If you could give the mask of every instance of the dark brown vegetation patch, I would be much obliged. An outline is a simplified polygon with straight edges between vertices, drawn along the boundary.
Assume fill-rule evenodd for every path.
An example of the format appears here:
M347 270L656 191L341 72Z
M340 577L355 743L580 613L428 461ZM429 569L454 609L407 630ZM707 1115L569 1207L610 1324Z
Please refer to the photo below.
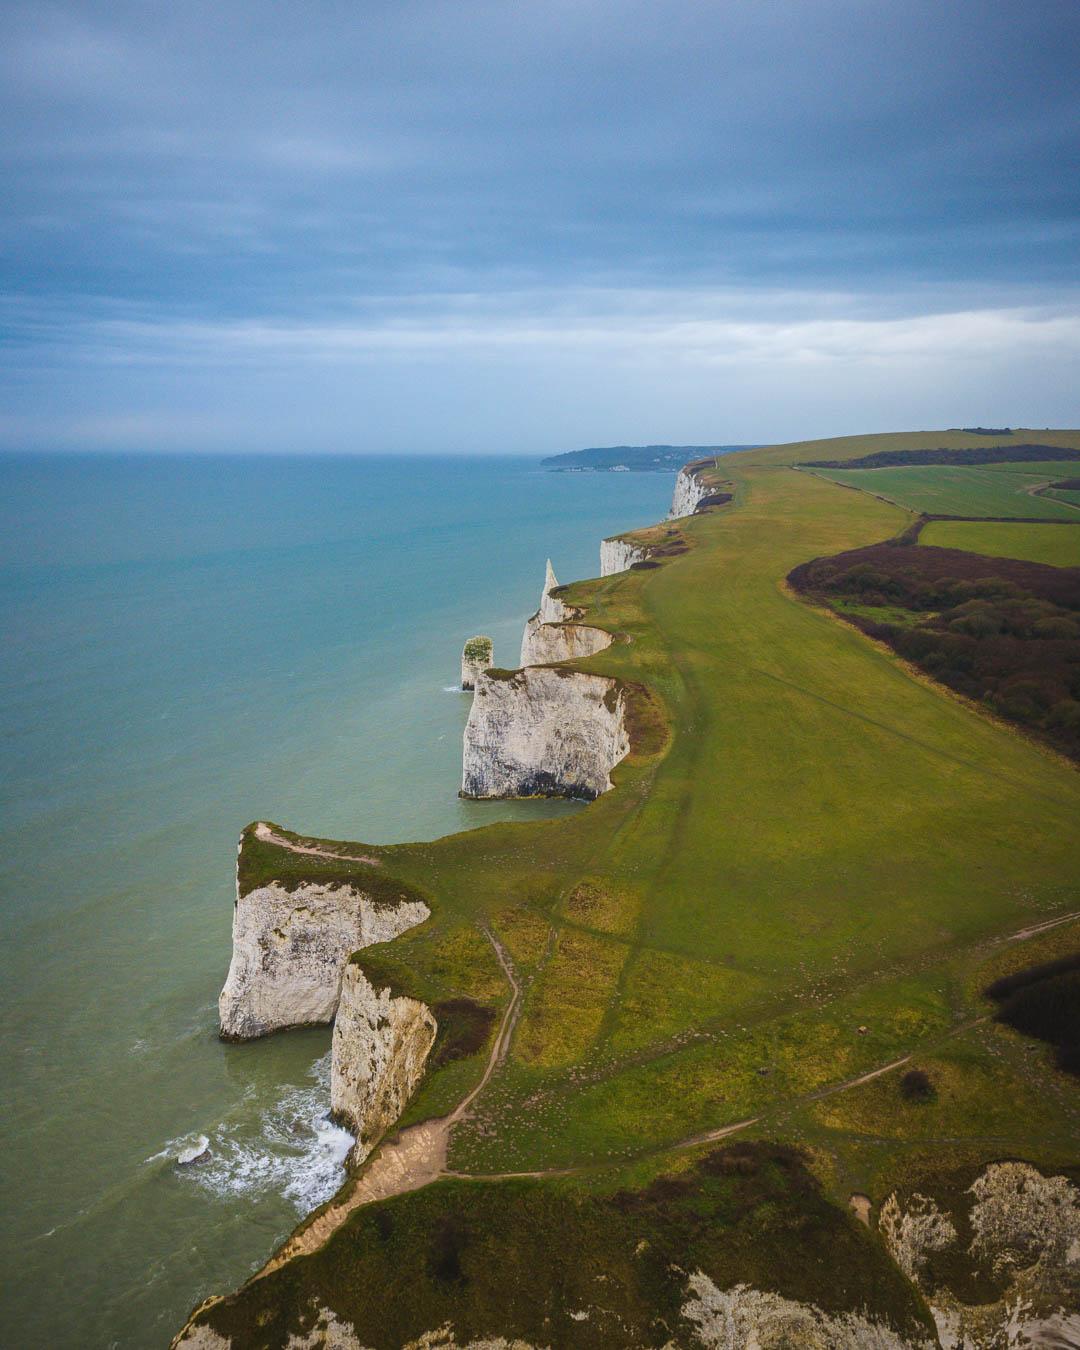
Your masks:
M1071 491L1080 491L1080 478L1068 478L1050 484L1052 488Z
M464 997L441 1001L432 1007L438 1029L429 1062L430 1069L476 1054L483 1048L487 1041L496 1018L496 1010Z
M815 560L794 569L788 579L795 590L815 596L874 638L887 642L897 653L960 694L979 701L999 715L1035 733L1074 758L1080 758L1080 570L932 547L905 548L886 543Z
M985 990L985 994L1000 1005L994 1019L1025 1034L1054 1046L1057 1066L1067 1072L1080 1077L1080 952L1053 961L1033 966L997 980Z
M867 1241L864 1231L824 1194L799 1151L764 1141L716 1149L697 1163L616 1191L559 1180L515 1179L496 1183L448 1179L389 1201L358 1207L325 1245L301 1260L289 1262L200 1313L197 1319L248 1350L272 1350L314 1330L318 1308L353 1326L358 1343L384 1350L412 1343L433 1328L451 1322L462 1345L497 1335L530 1344L608 1350L680 1343L688 1271L701 1270L723 1290L741 1282L832 1311L870 1310L912 1341L923 1341L933 1328L916 1295L880 1246Z
M733 494L726 492L716 492L708 495L700 500L695 511L699 512L709 508L722 506L733 500Z
M906 1101L918 1104L926 1103L933 1100L937 1095L932 1080L924 1070L914 1069L904 1074L900 1081L900 1094Z
M963 449L938 448L934 449L883 451L853 459L812 461L806 463L805 467L833 469L850 469L932 465L952 465L957 466L1017 462L1069 461L1080 460L1080 450L1037 444L1022 444L1002 447L992 446Z

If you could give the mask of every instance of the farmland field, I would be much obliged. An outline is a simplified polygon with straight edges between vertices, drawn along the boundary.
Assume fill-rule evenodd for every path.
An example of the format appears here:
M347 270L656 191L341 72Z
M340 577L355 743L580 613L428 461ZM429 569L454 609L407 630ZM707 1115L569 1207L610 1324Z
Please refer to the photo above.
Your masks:
M1020 472L1004 473L1001 466L958 467L943 466L848 470L816 469L812 472L835 482L885 498L918 513L980 517L1039 517L1051 519L1071 519L1076 513L1066 502L1053 500L1029 491L1048 481L1045 473L1030 473L1026 464Z
M1065 567L1080 567L1080 526L998 522L935 521L926 525L919 536L919 544L962 549L993 557L1015 558Z
M305 1259L286 1262L194 1319L241 1345L283 1344L317 1305L346 1317L367 1344L380 1344L378 1315L392 1315L396 1345L450 1320L465 1339L493 1331L543 1344L661 1345L666 1337L647 1320L673 1267L715 1269L727 1288L741 1279L828 1307L870 1306L912 1336L928 1317L874 1239L847 1214L853 1193L876 1207L913 1177L1022 1157L1051 1170L1077 1163L1080 1084L1055 1068L1052 1051L995 1022L983 991L991 979L1074 950L1080 942L1080 775L1072 765L907 668L888 650L791 591L785 579L799 563L889 540L910 520L904 509L838 483L893 484L909 510L1027 515L1069 510L1027 495L1008 473L950 469L793 472L809 448L836 458L887 448L970 444L965 433L942 432L802 444L731 455L705 477L735 484L730 505L641 533L640 542L682 545L657 566L564 587L565 599L624 640L575 666L623 679L630 691L634 748L613 773L615 788L575 815L535 824L500 824L426 843L347 849L380 860L380 875L429 897L431 921L353 958L376 987L404 991L430 1005L461 998L516 1015L508 1051L450 1137L446 1169L432 1186L348 1211L364 1180L347 1182L342 1210ZM365 884L355 859L290 852L246 838L240 867L251 885L276 877ZM489 1048L430 1070L401 1118L405 1126L444 1116L483 1075ZM585 1269L618 1290L617 1321L557 1330ZM899 1064L923 1073L932 1093L915 1105L901 1095ZM373 1283L399 1291L382 1313L361 1295ZM487 1274L495 1229L505 1259L495 1288ZM731 1153L711 1151L726 1130L740 1142Z

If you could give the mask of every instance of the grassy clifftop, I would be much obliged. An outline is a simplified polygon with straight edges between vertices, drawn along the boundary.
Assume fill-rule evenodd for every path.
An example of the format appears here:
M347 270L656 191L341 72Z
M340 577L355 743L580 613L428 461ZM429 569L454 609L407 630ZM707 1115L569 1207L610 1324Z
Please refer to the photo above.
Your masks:
M355 1321L354 1281L392 1234L436 1230L462 1211L498 1215L503 1247L526 1249L538 1209L555 1216L571 1188L601 1205L696 1165L711 1133L749 1121L739 1136L794 1150L826 1207L821 1222L864 1243L871 1263L882 1249L840 1209L854 1190L877 1203L930 1153L975 1164L1011 1155L1053 1166L1076 1161L1080 1090L1054 1068L1052 1054L988 1019L987 971L1021 949L1051 958L1080 943L1075 922L1039 927L1080 909L1080 775L1071 767L909 671L886 650L790 593L784 579L798 563L893 537L910 518L901 508L789 467L813 458L848 459L887 449L1006 443L1011 438L930 432L773 447L724 458L722 478L736 485L732 504L678 524L678 546L658 565L564 588L590 620L630 637L582 664L647 688L671 735L644 739L614 773L615 789L575 816L536 824L504 824L436 841L377 850L385 871L430 899L433 920L393 943L393 967L423 996L505 1006L509 989L481 928L499 938L525 991L509 1052L450 1141L449 1170L478 1178L539 1173L525 1188L493 1180L444 1183L341 1226L310 1266L282 1267L277 1294L261 1282L203 1316L222 1330L256 1327L276 1298L299 1318L307 1294ZM806 1221L808 1196L785 1188L716 1219L738 1260L693 1244L679 1223L666 1231L665 1261L697 1261L708 1276L782 1290L795 1262L800 1295L832 1308L833 1275L806 1244L786 1258L781 1233ZM459 1281L468 1259L432 1257L418 1235L394 1252L399 1277L378 1293L389 1328L415 1280L431 1313L490 1335L511 1332L478 1316L486 1294ZM483 1053L431 1072L409 1109L409 1121L445 1112L481 1075ZM506 1270L503 1294L517 1306L539 1307L563 1274L555 1253ZM626 1233L592 1226L580 1257L625 1284L628 1308L637 1297L626 1274ZM844 1295L908 1331L923 1316L881 1280ZM935 1085L930 1099L907 1102L891 1065L911 1057ZM1080 433L1015 431L1013 440L1080 447ZM399 1344L391 1336L365 1315L364 1345Z

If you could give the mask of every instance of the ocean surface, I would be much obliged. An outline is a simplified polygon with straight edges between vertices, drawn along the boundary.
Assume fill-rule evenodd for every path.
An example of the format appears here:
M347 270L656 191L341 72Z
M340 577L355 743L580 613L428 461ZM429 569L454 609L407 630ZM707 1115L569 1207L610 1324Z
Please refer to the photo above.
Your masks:
M523 459L194 457L45 456L0 458L0 861L3 1183L1 1344L5 1347L165 1347L194 1303L243 1281L305 1212L335 1191L350 1138L327 1122L329 1030L296 1031L241 1047L217 1041L216 1000L229 960L235 845L241 827L262 816L306 832L377 842L427 838L492 822L584 809L565 803L465 803L456 797L467 697L456 690L461 642L477 631L494 636L497 661L515 665L522 623L537 605L547 555L563 581L597 574L599 538L661 518L674 482L670 474L552 474ZM180 1170L175 1155L206 1137L210 1162Z

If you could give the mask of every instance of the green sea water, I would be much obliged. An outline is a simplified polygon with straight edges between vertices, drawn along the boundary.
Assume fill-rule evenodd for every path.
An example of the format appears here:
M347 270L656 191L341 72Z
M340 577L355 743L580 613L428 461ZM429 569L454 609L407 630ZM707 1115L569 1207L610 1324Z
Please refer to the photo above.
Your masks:
M520 459L412 459L11 456L0 459L0 736L0 862L4 1289L0 1341L5 1347L164 1347L195 1302L240 1283L305 1212L337 1189L348 1138L326 1122L328 1029L290 1033L240 1047L216 1039L216 998L228 965L235 844L242 825L261 816L307 832L378 842L428 838L494 821L583 809L564 803L466 803L456 797L467 698L455 690L462 639L476 632L492 634L499 662L515 665L523 620L536 606L548 554L562 580L595 575L600 537L661 518L670 498L670 474L554 475ZM174 1155L202 1135L210 1141L210 1162L180 1170Z

